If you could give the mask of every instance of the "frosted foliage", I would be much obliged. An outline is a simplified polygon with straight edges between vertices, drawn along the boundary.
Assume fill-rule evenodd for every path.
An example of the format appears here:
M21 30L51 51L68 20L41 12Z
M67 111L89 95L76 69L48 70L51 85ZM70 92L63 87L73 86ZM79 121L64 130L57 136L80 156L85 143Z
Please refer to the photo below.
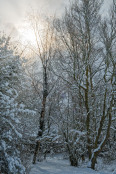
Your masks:
M7 37L3 36L1 37L0 38L0 103L0 130L1 134L0 135L0 171L3 173L12 174L16 174L16 173L20 174L24 174L25 173L25 169L21 163L20 156L20 154L16 147L16 143L22 136L20 132L17 129L19 121L17 117L18 113L18 102L17 104L18 90L16 84L18 85L19 81L18 77L18 73L20 73L20 68L21 68L20 64L19 57L13 55L13 51L10 48L10 38L5 38Z

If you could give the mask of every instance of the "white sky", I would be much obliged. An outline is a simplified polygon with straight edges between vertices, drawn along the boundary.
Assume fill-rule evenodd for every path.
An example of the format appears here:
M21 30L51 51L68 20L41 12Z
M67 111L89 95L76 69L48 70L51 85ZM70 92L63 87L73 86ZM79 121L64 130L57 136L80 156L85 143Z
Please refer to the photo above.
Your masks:
M69 0L0 0L0 24L3 24L4 22L5 28L5 29L9 29L21 22L24 17L26 16L27 12L32 11L30 10L35 9L37 10L39 14L52 15L55 13L57 15L61 15L63 12L66 5L68 4ZM103 13L107 13L107 9L108 9L112 1L113 0L104 0L105 2Z
M34 9L38 10L39 13L48 14L58 13L62 13L63 10L65 6L68 2L70 0L0 0L0 18L6 21L12 22L16 22L16 21L21 19L29 10Z

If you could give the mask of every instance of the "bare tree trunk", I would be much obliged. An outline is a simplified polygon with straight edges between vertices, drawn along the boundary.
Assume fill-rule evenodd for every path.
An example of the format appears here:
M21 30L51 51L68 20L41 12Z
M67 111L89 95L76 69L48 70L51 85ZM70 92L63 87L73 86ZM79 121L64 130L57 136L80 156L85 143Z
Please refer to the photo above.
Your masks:
M72 149L73 147L74 146L71 147L68 143L69 143L66 139L67 143L67 148L69 153L69 158L71 166L76 166L77 168L78 164L78 161L77 156L75 151L74 153Z
M98 148L94 150L91 160L91 168L94 169L95 169L95 166L96 160L99 154L105 145L107 140L108 140L110 132L110 129L112 117L111 113L109 113L109 119L107 131L106 136L102 142L100 146L99 148L98 146Z
M46 101L48 94L47 78L47 76L46 67L44 67L44 73L43 74L44 78L43 76L44 80L44 86L43 84L44 88L43 94L42 107L40 116L40 120L38 133L37 138L41 138L43 134L44 128L44 123L45 113ZM33 164L37 163L36 162L36 158L40 147L40 142L38 139L36 142L36 145L33 158Z
M87 66L86 73L86 83L85 98L85 105L87 113L86 123L87 133L87 146L89 157L90 160L91 158L91 148L90 143L91 145L90 134L90 113L88 99L89 88L88 75L89 71L88 73L88 68Z

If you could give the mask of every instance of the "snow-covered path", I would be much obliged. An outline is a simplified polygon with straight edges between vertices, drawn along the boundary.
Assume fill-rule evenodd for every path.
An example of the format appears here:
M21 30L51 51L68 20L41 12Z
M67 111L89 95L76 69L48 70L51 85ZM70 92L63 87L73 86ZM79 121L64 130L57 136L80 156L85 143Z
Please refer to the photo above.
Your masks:
M59 159L55 157L53 158L47 158L47 161L41 162L36 163L38 164L32 165L32 166L31 170L29 174L111 174L111 171L110 173L108 172L98 172L93 170L89 168L79 168L70 166L69 162L67 160Z

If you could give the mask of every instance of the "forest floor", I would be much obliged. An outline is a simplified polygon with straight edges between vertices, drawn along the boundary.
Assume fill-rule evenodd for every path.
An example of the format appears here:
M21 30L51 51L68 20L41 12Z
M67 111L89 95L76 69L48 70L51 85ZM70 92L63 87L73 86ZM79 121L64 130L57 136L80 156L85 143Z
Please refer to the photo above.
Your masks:
M34 165L31 166L31 169L29 174L116 174L116 171L114 171L116 168L116 161L113 162L109 164L105 164L105 165L100 161L103 161L99 159L97 165L100 167L95 167L98 169L95 171L89 168L87 168L87 162L86 162L82 164L78 166L80 167L74 167L70 166L69 162L68 160L63 158L63 155L59 154L51 157L47 157L43 162L38 162Z

